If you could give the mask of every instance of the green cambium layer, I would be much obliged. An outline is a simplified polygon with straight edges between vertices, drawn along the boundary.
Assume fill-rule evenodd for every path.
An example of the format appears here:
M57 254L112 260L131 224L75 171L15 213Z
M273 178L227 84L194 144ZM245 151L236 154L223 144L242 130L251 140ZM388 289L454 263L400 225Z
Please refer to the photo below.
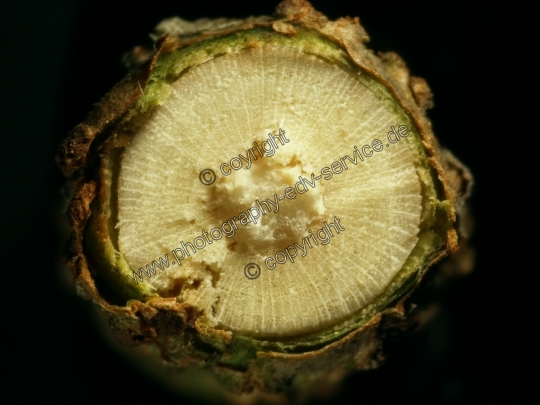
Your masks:
M116 136L112 136L108 141L110 152L102 161L101 167L98 168L98 176L100 180L100 189L97 198L92 202L91 207L92 214L85 229L84 237L85 243L85 249L88 253L92 263L105 283L124 303L130 299L136 299L144 301L155 296L155 288L146 282L140 282L136 285L128 279L127 275L133 276L133 270L124 257L119 251L114 228L115 224L116 208L112 203L114 200L112 194L116 188L117 168L113 166L119 161L114 158L122 148L124 142L119 142ZM120 138L125 141L125 136Z
M417 172L422 187L423 203L418 243L400 271L383 294L348 320L322 332L280 342L260 340L235 334L229 348L235 349L223 354L220 363L237 368L247 368L249 362L259 350L280 352L299 353L317 349L336 341L360 327L397 300L413 287L421 273L433 257L440 252L446 239L446 234L451 225L450 216L451 202L438 200L437 191L441 186L437 176L428 164L425 150L415 125L388 89L368 73L360 70L350 59L341 47L311 31L296 27L298 34L292 38L277 33L267 28L255 28L197 43L160 57L148 83L143 96L136 104L131 119L117 128L118 139L109 143L108 151L125 146L128 133L133 133L153 108L166 102L169 94L169 85L189 69L223 55L257 45L289 46L314 55L341 67L383 99L399 118L400 125L405 125L412 131L406 140L408 146L416 156ZM114 235L115 204L111 200L111 194L114 190L114 178L118 173L113 152L100 171L102 189L99 202L94 202L85 238L105 282L124 300L137 299L144 301L156 296L154 288L146 282L135 285L126 278L134 272L121 254L115 247L115 241L98 235L95 226L96 218L107 218L110 235ZM214 347L222 346L222 342L215 342Z

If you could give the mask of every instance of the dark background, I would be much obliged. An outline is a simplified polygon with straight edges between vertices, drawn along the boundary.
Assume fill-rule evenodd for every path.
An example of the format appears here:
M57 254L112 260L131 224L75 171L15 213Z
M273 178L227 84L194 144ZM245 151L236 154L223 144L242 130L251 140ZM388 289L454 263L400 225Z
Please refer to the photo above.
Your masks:
M3 275L2 280L3 358L2 403L25 403L38 399L67 403L97 403L108 398L137 403L151 399L192 404L187 398L178 398L149 379L123 359L103 339L89 316L90 304L75 295L67 277L58 266L58 252L64 242L58 224L61 216L60 189L64 179L54 163L55 149L66 133L85 117L92 106L125 74L120 56L137 44L150 43L147 35L161 19L175 15L191 20L203 17L240 17L273 13L276 2L264 0L245 7L234 1L151 1L144 7L114 0L44 2L25 0L3 2L1 8L2 77L1 112L1 207ZM524 288L535 266L519 264L523 252L509 247L521 238L517 223L532 221L522 215L534 209L534 202L519 197L520 185L510 172L519 167L525 177L527 170L517 162L533 144L516 140L528 134L519 126L532 109L517 94L527 72L517 66L527 55L516 50L516 43L527 49L532 36L513 41L517 6L498 9L482 7L475 2L432 3L321 1L311 3L333 20L344 15L359 16L375 51L395 51L407 62L412 74L426 78L435 96L435 108L429 112L437 138L471 168L477 180L472 205L476 221L474 244L478 253L475 272L438 292L443 311L431 327L404 338L394 345L386 365L377 371L351 374L338 401L344 403L387 401L452 404L476 401L489 397L512 398L523 390L513 379L520 379L520 363L530 361L528 348L535 339L521 315L526 309ZM524 31L533 28L524 22ZM531 126L528 136L535 137Z

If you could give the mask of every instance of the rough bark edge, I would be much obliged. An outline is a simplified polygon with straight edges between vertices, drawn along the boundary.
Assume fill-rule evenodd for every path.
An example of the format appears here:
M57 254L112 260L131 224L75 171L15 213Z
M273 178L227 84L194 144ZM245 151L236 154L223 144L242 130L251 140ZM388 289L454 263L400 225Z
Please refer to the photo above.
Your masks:
M163 37L155 45L156 49L150 59L131 72L97 103L84 121L76 126L61 143L57 151L56 162L67 178L85 165L90 147L97 136L101 134L104 130L118 121L141 97L159 56L167 43L167 37Z
M181 48L208 38L225 35L257 26L271 27L277 32L291 36L295 35L294 23L315 30L342 46L357 65L375 77L389 89L419 129L429 160L444 188L444 198L456 204L459 216L466 214L465 201L472 185L472 177L466 168L454 157L446 152L442 154L431 130L431 124L424 113L432 104L431 91L423 79L410 77L404 62L394 53L380 54L380 60L362 45L370 40L356 18L341 18L333 22L317 11L305 0L284 0L276 9L277 20L273 21L266 17L252 18L223 25L222 19L213 30L210 25L194 25L192 30L177 38L164 37L159 40L150 58L119 83L98 103L85 121L73 129L61 145L56 159L66 177L85 167L91 145L99 134L122 118L141 97L159 55ZM178 303L175 299L159 298L144 302L133 300L123 307L110 304L100 296L84 254L82 244L82 232L90 213L90 203L96 196L96 183L81 180L76 184L74 197L67 212L74 230L66 253L68 265L74 273L77 292L85 298L92 299L111 315L111 325L119 342L125 345L137 345L154 341L161 349L162 355L176 366L195 364L202 367L213 362L210 354L195 347L205 342L225 352L230 351L231 333L206 327L201 321L202 314L188 304ZM418 279L415 287L393 307L383 311L359 329L319 350L297 354L258 351L248 370L242 371L216 365L215 372L226 377L230 389L239 393L251 391L255 388L268 392L282 391L290 385L291 376L311 372L315 369L353 368L366 369L377 367L383 360L382 340L391 331L403 331L412 327L414 320L405 309L405 304L424 276ZM448 232L446 248L433 258L426 268L457 249L457 232L453 228ZM460 194L457 203L453 190L461 190L464 183L467 191ZM457 216L452 209L450 221L454 222ZM445 173L445 169L453 174L449 180ZM469 233L460 228L460 232L466 238Z

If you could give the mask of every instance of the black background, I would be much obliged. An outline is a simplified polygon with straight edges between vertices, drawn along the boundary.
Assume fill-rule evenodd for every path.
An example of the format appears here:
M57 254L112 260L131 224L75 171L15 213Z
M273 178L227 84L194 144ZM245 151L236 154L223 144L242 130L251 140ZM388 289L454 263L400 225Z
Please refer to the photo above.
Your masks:
M192 403L188 399L175 397L129 364L104 342L89 315L90 304L77 297L58 264L58 252L64 242L59 228L61 173L54 165L55 148L71 128L84 119L89 110L125 73L120 56L137 44L150 43L147 35L161 19L175 15L191 20L203 17L240 17L273 13L276 2L265 0L246 6L236 2L214 1L169 1L155 0L142 7L114 0L41 2L29 0L2 2L1 25L2 33L1 158L2 289L3 385L0 396L9 403L24 403L39 399L65 403L97 403L107 398L137 403L147 400ZM482 400L488 397L510 398L522 391L512 381L519 378L520 362L527 362L533 338L521 316L525 309L523 288L534 268L519 264L522 252L509 247L520 238L516 223L524 220L524 211L533 210L533 202L514 208L521 185L510 173L532 143L511 140L528 133L519 126L530 113L517 90L523 85L525 70L515 65L521 60L515 42L527 49L532 36L513 41L516 6L496 10L470 2L434 3L317 1L312 4L333 20L343 15L358 16L371 38L370 47L376 51L395 51L405 60L412 74L426 78L435 96L435 108L429 112L437 138L471 168L477 180L472 205L477 224L473 243L478 251L476 271L439 292L443 311L430 328L406 337L394 345L386 365L375 371L350 375L338 400L342 403L392 401L451 404Z

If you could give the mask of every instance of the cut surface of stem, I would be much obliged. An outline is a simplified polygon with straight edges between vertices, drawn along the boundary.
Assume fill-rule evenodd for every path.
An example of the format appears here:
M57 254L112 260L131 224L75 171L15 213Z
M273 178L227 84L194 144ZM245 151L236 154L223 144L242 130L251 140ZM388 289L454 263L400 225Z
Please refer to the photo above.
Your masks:
M65 173L78 175L69 215L74 231L67 256L79 293L94 300L111 315L111 326L119 341L128 345L154 343L169 363L178 366L192 364L213 369L231 391L248 392L256 386L270 393L285 389L292 377L318 370L375 367L380 361L381 342L387 328L407 329L409 313L405 302L434 263L457 249L456 206L465 207L464 200L457 201L451 184L470 191L471 175L453 155L441 154L424 111L431 106L431 93L425 81L410 76L402 60L393 53L376 56L364 47L367 37L357 20L344 18L332 23L302 0L286 0L278 6L276 17L189 23L175 18L160 25L177 36L161 36L148 60L135 69L102 100L86 121L75 128L61 146L58 161Z
M120 249L133 269L138 269L167 254L172 262L174 251L179 262L145 280L161 295L171 295L180 283L179 298L212 314L214 324L229 330L262 337L282 337L317 331L346 319L381 295L404 265L418 241L422 207L421 185L417 169L418 152L408 137L418 137L407 118L395 110L392 96L360 73L356 75L331 62L293 47L260 46L219 57L189 70L171 85L167 101L156 109L123 153L118 182L118 235ZM213 168L218 179L209 187L201 183L199 174L204 168ZM251 281L243 271L248 262L261 266L261 276ZM407 137L397 143L399 127Z

